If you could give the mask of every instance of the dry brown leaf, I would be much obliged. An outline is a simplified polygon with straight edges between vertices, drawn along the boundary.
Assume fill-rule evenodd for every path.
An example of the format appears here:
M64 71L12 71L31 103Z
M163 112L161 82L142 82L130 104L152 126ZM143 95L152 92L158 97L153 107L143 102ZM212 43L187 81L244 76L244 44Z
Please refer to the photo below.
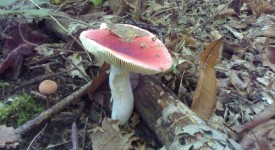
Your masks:
M257 31L254 35L255 37L259 36L268 37L274 38L275 36L275 29L273 25L268 25L262 28L262 29Z
M239 91L243 91L248 87L248 83L246 83L239 78L239 74L241 74L236 71L234 71L232 70L230 74L229 80L230 79L232 85Z
M266 54L264 54L263 61L263 66L269 66L274 72L275 70L275 46L269 46L267 50L266 49Z
M229 6L229 8L231 8L239 15L241 12L241 8L244 2L244 0L233 0Z
M244 150L271 150L275 148L275 127L274 129L275 123L275 119L268 121L258 126L251 131L242 139L241 144Z
M114 15L119 15L119 16L123 14L128 8L127 4L123 1L119 0L108 0L110 7L113 12Z
M137 124L140 123L140 115L136 113L135 112L132 118L131 116L131 120L130 125L132 127L136 127Z
M228 9L221 11L219 14L220 17L225 17L237 15L235 11L233 10L235 9L229 8Z
M204 119L208 119L210 117L216 106L216 102L217 82L216 78L215 71L212 67L208 67L204 70L200 71L200 75L195 92L194 97L193 95L193 100L192 104L191 109L201 117Z
M216 96L217 88L217 84L216 73L214 67L218 60L223 43L223 39L221 37L221 39L211 42L203 52L201 53L200 58L200 75L198 80L197 85L193 98L192 107L191 105L192 110L198 114L201 118L207 119L210 117L216 106L216 102L217 100Z
M242 21L235 19L233 19L229 21L229 26L234 28L237 29L244 29L248 27L248 23L244 21Z
M143 11L144 13L144 11L146 7L146 1L140 0L136 0L135 2L131 1L130 3L128 1L128 5L129 4L133 4L133 10L134 8L133 13L133 19L137 21L140 21L140 18ZM127 3L126 0L125 2Z
M104 62L102 66L100 71L101 71L93 80L89 88L89 91L88 92L90 97L92 97L92 96L97 89L102 85L102 83L108 79L108 74L107 72L110 68L110 64L109 64L105 62Z
M257 17L262 16L260 15L264 13L269 14L274 14L275 12L275 6L270 4L269 2L265 1L261 0L263 1L247 0L248 8L252 10L254 12L255 12Z
M133 133L124 133L120 131L119 132L118 125L119 125L118 122L114 122L113 120L106 118L104 118L102 122L102 128L104 131L105 132L97 131L91 135L91 139L93 144L93 150L127 150L131 148L132 139Z
M14 134L14 128L12 127L7 127L4 125L0 125L0 148L4 148L6 146L15 148L19 143L18 144L19 137Z
M242 136L253 129L254 128L259 125L262 124L267 121L271 119L275 114L275 103L270 105L266 108L252 120L248 122L245 123L243 128L241 129L240 134Z
M216 64L221 53L220 53L223 43L223 38L221 38L219 39L214 41L209 44L206 48L200 55L200 61L203 65L214 67Z
M198 40L193 37L189 36L187 37L186 38L186 43L185 43L187 47L196 48L198 48L199 44Z
M219 13L219 16L222 17L235 16L240 15L242 4L243 6L244 0L233 0L229 5L227 9L223 10ZM217 10L221 10L224 6L225 5L220 4L217 9Z

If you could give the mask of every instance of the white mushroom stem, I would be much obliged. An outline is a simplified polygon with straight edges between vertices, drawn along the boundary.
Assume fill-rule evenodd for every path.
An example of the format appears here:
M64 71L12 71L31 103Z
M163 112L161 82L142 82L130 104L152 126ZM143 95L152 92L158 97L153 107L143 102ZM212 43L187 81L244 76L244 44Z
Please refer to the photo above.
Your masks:
M121 121L120 122L120 124L126 124L131 115L133 111L134 101L134 99L131 86L129 77L129 73L128 71L114 65L111 65L110 72L109 80L109 84L111 91L113 103L112 110L112 119Z

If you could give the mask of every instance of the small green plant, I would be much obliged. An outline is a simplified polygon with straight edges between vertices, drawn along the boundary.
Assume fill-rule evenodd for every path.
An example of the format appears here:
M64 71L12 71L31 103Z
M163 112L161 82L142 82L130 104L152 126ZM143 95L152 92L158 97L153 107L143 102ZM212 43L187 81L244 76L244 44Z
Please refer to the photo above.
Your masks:
M19 126L21 125L32 118L35 115L45 110L42 106L38 105L32 98L32 97L26 94L23 94L23 95L10 98L12 99L12 105L4 104L5 106L0 109L0 124L5 124L11 126Z
M101 1L102 0L90 0L96 8L97 7L100 5Z
M54 0L55 4L60 4L61 2L61 0Z
M11 84L7 82L0 80L0 88L3 88L6 87L4 88L11 87Z

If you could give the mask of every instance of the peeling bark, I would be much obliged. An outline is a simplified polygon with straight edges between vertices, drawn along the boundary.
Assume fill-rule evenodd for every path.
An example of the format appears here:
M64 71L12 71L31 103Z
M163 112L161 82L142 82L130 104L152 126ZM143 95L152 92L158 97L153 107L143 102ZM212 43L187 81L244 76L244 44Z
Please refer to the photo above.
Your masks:
M141 115L142 118L155 133L163 145L165 145L166 149L172 150L177 149L188 149L192 147L195 148L211 148L215 149L219 148L228 149L241 149L239 145L234 140L230 139L224 134L218 131L211 128L185 105L180 101L176 97L169 89L155 78L148 76L144 76L139 79L139 84L134 93L135 101L135 106L137 110Z

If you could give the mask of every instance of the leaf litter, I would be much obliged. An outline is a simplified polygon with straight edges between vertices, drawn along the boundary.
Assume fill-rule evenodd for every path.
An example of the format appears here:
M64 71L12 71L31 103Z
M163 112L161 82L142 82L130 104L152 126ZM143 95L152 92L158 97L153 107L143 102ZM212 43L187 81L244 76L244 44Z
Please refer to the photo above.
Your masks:
M112 120L108 118L104 118L102 122L102 124L101 128L94 131L93 132L90 136L91 137L91 141L93 144L93 149L96 150L111 150L109 149L126 150L131 149L133 148L132 143L133 142L141 139L134 137L134 133L133 133L126 131L121 131L118 126L119 126L119 123L116 121L112 121ZM141 145L138 145L138 147L141 147Z
M69 1L59 4L44 3L43 7L49 7L64 12L74 18L81 18L85 21L91 23L92 28L97 28L100 22L113 23L130 23L141 27L154 33L166 44L173 56L174 65L171 71L157 76L177 94L186 105L197 105L199 114L203 114L211 126L230 135L233 139L238 140L238 128L247 127L246 123L254 118L270 104L274 102L275 97L274 72L274 36L273 32L274 20L274 2L266 0L255 1L251 0L234 0L228 5L227 1L216 3L212 1L197 1L189 0L184 3L165 0L157 1L149 0L144 3L139 0L132 1L126 0L110 0L102 2L101 9L94 9L92 4ZM99 105L93 101L88 103L93 109L84 109L86 113L81 113L79 125L80 129L78 135L81 140L84 136L81 126L87 117L95 122L86 123L88 130L100 128L100 131L89 133L93 143L102 142L91 146L109 146L101 137L109 138L104 132L110 133L128 149L135 138L132 131L127 132L118 130L115 123L109 122L102 114L108 114L108 96L106 102ZM1 51L6 56L16 52L15 59L7 57L4 61L2 56L1 70L13 69L26 63L33 62L38 58L36 53L22 57L16 51L17 46L27 43L18 37L8 39L12 36L11 32L1 32L1 44L5 42L4 47L15 46L6 51ZM262 143L266 143L270 148L273 130L271 128L273 124L268 121L272 115L271 110L267 116L263 127L256 129L248 134L249 138L254 138L254 148L266 148ZM63 126L64 135L60 132L58 128L50 132L50 136L46 133L42 134L37 143L33 143L34 147L39 148L52 144L66 143L69 139L66 133L70 132L70 127ZM63 85L58 95L62 97L71 93L73 89L83 84L83 80L77 75L72 79L64 75L53 76ZM57 61L62 63L47 66L54 72L66 70L65 62L60 55L70 56L70 52L57 52L51 57L41 56L40 64ZM220 36L224 37L222 51L214 58L200 60L200 54ZM80 62L87 61L87 56L80 59L74 58L84 71L93 77L97 76L97 70L90 66L85 66ZM30 32L22 32L26 40L38 45L48 43L48 36L45 40L42 38L27 38L31 33L31 37L37 37ZM33 77L44 75L46 68L35 66L36 62L31 64L39 69L30 70L31 76L27 80ZM15 69L13 79L25 79L26 70ZM34 10L23 14L31 18L25 19L28 23L37 22L41 24L41 20L30 17ZM95 84L104 85L108 71L103 73ZM0 23L0 30L4 31L5 26L10 26L9 21ZM77 107L84 106L84 102L79 104L73 104L67 111ZM19 91L37 90L34 85ZM92 91L98 94L102 87L96 86ZM119 36L124 31L120 29L113 32ZM63 118L57 123L62 124L70 119ZM134 126L138 126L140 119L134 119ZM11 132L11 128L2 125L1 128ZM191 130L187 130L188 134L200 136ZM61 144L62 148L71 148L69 144ZM103 89L103 96L107 96L108 89ZM20 3L23 8L29 8L28 4ZM143 141L138 137L138 142L142 148ZM119 147L114 141L110 140L111 145ZM252 145L248 142L242 142L243 146ZM94 125L103 120L101 127ZM11 138L6 141L11 141L17 145L16 141ZM18 17L13 19L21 22L22 18ZM68 49L78 51L73 46ZM134 33L129 32L132 36L137 37ZM51 55L53 49L49 49L49 54ZM203 94L212 96L206 98ZM64 140L49 140L50 138ZM162 146L157 144L156 149ZM21 34L16 31L14 35ZM21 24L23 29L26 24ZM225 8L218 14L221 8ZM36 43L35 39L41 39ZM59 49L65 49L61 45ZM99 139L93 139L94 135ZM52 34L45 34L52 37Z

